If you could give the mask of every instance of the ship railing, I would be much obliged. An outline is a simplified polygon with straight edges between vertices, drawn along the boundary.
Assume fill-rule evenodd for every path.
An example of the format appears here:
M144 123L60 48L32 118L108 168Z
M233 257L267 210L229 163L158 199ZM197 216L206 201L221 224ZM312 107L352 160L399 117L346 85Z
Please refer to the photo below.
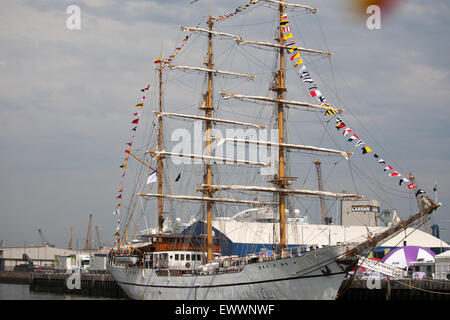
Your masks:
M273 251L269 251L266 249L262 249L258 256L258 261L262 261L279 260L284 258L288 258L292 257L301 256L305 255L308 251L312 251L317 249L318 248L323 247L321 246L315 245L307 246L303 245L299 245L299 246L290 247L286 250L285 250L283 254L281 252Z

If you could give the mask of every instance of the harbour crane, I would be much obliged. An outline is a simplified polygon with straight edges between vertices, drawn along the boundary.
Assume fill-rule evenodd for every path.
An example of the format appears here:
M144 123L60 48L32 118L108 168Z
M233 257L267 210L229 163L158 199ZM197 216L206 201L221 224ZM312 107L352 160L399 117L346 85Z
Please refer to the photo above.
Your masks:
M50 246L50 244L45 237L42 231L40 230L42 229L38 229L38 231L40 238L41 244L44 246Z
M101 249L103 247L100 239L99 229L97 225L95 227L96 234L96 238L97 244L98 249Z
M72 242L73 230L73 226L71 226L70 229L70 238L68 248L70 250L74 249L72 247Z
M329 224L329 220L327 217L327 215L325 203L323 196L319 196L320 201L321 213L321 219L322 224ZM318 187L319 191L323 191L322 182L321 167L321 163L319 160L315 160L315 164L318 178Z
M86 238L85 246L84 250L91 250L91 246L92 230L92 214L90 214L89 219L88 230Z

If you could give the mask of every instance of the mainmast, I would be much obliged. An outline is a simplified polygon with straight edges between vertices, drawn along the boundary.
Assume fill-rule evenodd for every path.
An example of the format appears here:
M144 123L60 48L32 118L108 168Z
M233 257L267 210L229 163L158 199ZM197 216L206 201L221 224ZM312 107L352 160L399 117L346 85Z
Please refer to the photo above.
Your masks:
M284 154L284 146L282 145L284 142L284 106L282 102L278 102L277 107L278 137L279 145L278 174L277 178L272 181L272 183L276 184L279 188L284 189L288 183L285 179ZM277 40L281 46L279 50L280 57L279 64L279 68L277 78L277 86L270 89L277 93L277 100L283 100L283 95L286 90L285 85L284 54L284 40L281 25L283 19L284 9L282 4L279 5L279 37ZM280 233L280 248L282 251L287 248L286 239L286 225L285 210L286 206L285 199L285 193L279 192L278 196L279 198Z
M207 253L208 261L213 260L213 250L212 227L212 201L206 201L207 217ZM204 109L206 118L211 118L212 110L214 109L212 105L212 81L213 73L210 71L208 73L208 90L206 94L204 107L199 107ZM214 192L211 186L212 182L211 161L206 161L206 186L203 191L206 197L211 198ZM206 119L206 157L212 157L211 146L211 121ZM209 70L211 70L213 69L212 38L212 33L208 33L208 60L206 64ZM209 15L208 23L209 31L212 31L213 24L212 17Z
M163 198L159 197L157 201L158 221L158 227L159 233L163 233L163 224L164 220L163 215ZM163 181L162 183L163 163L163 157L158 157L158 167L157 171L158 189L158 193L161 194L163 193L162 187ZM161 64L158 68L159 78L159 112L163 112L162 105L162 73L163 67ZM162 151L163 146L162 145L162 117L158 117L158 151Z

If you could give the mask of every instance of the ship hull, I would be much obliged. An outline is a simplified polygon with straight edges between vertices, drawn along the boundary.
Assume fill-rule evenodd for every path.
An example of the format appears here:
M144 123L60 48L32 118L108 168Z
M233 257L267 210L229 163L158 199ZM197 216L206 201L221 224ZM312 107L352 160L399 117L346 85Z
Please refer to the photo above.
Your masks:
M335 299L342 282L347 274L336 258L343 254L343 247L336 246L313 250L304 255L285 259L264 261L248 264L239 272L221 273L210 275L164 276L157 275L153 269L131 268L109 265L109 271L129 298L139 300L240 300L249 299L253 300L272 299L330 300Z

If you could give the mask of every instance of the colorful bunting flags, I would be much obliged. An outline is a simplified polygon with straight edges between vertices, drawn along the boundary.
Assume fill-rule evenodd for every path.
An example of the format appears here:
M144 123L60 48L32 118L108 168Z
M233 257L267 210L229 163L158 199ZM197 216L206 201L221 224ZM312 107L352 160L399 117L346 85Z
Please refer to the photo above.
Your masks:
M290 60L293 61L295 59L300 57L300 53L298 52L295 53L295 54L291 56Z
M425 192L425 191L421 189L419 189L416 193L416 197L420 194L426 193Z
M343 132L343 135L346 136L351 133L352 133L352 130L350 128L346 128Z
M286 33L291 31L291 30L289 25L287 25L282 29L282 33Z
M284 34L283 37L284 40L286 40L293 37L292 34L293 33L287 33L289 34Z
M363 154L369 153L373 150L368 147L366 146L362 148L362 154Z
M141 92L144 92L148 90L150 86L150 84L148 84L148 86L144 88L141 89Z
M121 202L123 198L123 186L124 182L123 178L126 175L127 163L129 159L129 156L126 156L123 162L123 164L119 167L123 169L122 178L118 192L119 193L116 197L116 199L119 199L119 203L116 206L117 210L112 213L117 217L117 225L116 232L113 236L120 237L119 229L120 230L120 211ZM131 131L137 131L137 127L141 114L140 112L133 112L132 115L136 118L131 121L131 123L136 125L132 127ZM138 102L136 105L137 108L143 109L144 105L143 101L147 98L145 95L140 97L141 102ZM135 135L133 134L126 144L129 148L133 146ZM150 83L145 87L141 89L140 88L140 92L145 92L149 91L151 85ZM131 153L131 149L125 149L123 153L129 154ZM161 63L162 59L159 58L154 60L155 63ZM117 238L117 243L121 244L119 238Z
M336 127L339 132L340 129L345 127L346 126L345 123L341 122L339 122L336 126Z
M350 137L349 138L347 142L351 142L356 139L360 139L359 138L356 134L354 134Z
M364 155L372 152L372 149L351 130L337 114L336 110L329 105L328 104L326 99L322 94L317 84L315 83L305 65L295 44L295 40L292 33L292 29L290 25L286 11L286 6L282 4L283 9L281 23L280 21L280 26L284 40L286 39L285 46L289 46L288 53L292 54L290 58L293 63L294 67L301 65L298 72L300 80L305 83L309 84L309 90L311 97L317 99L321 105L329 108L324 114L325 116L334 115L336 116L336 129L338 130L345 128L342 134L346 137L349 136L347 142L355 143L355 148L361 147L362 153ZM385 172L389 171L387 176L394 177L401 177L401 174L390 165L386 165L386 161L380 157L377 153L374 153L374 158L377 159L377 163L384 165L384 170ZM406 178L399 179L399 186L401 186L403 182L407 183L411 182ZM413 184L409 184L407 188L412 188L417 187Z
M237 14L244 11L245 10L252 4L256 4L259 0L252 0L247 4L239 6L232 12L227 15L228 14L221 15L216 18L212 18L213 21L218 22L222 21L231 17L232 17Z
M192 35L194 31L193 30L190 34L185 36L185 38L183 38L181 45L177 46L174 51L174 53L170 55L168 59L164 60L161 59L163 58L158 58L154 60L154 63L162 64L167 65L172 61L181 50L182 48L188 40L191 35ZM199 22L196 27L197 29L200 24ZM164 69L165 68L161 66L161 68L162 68Z

